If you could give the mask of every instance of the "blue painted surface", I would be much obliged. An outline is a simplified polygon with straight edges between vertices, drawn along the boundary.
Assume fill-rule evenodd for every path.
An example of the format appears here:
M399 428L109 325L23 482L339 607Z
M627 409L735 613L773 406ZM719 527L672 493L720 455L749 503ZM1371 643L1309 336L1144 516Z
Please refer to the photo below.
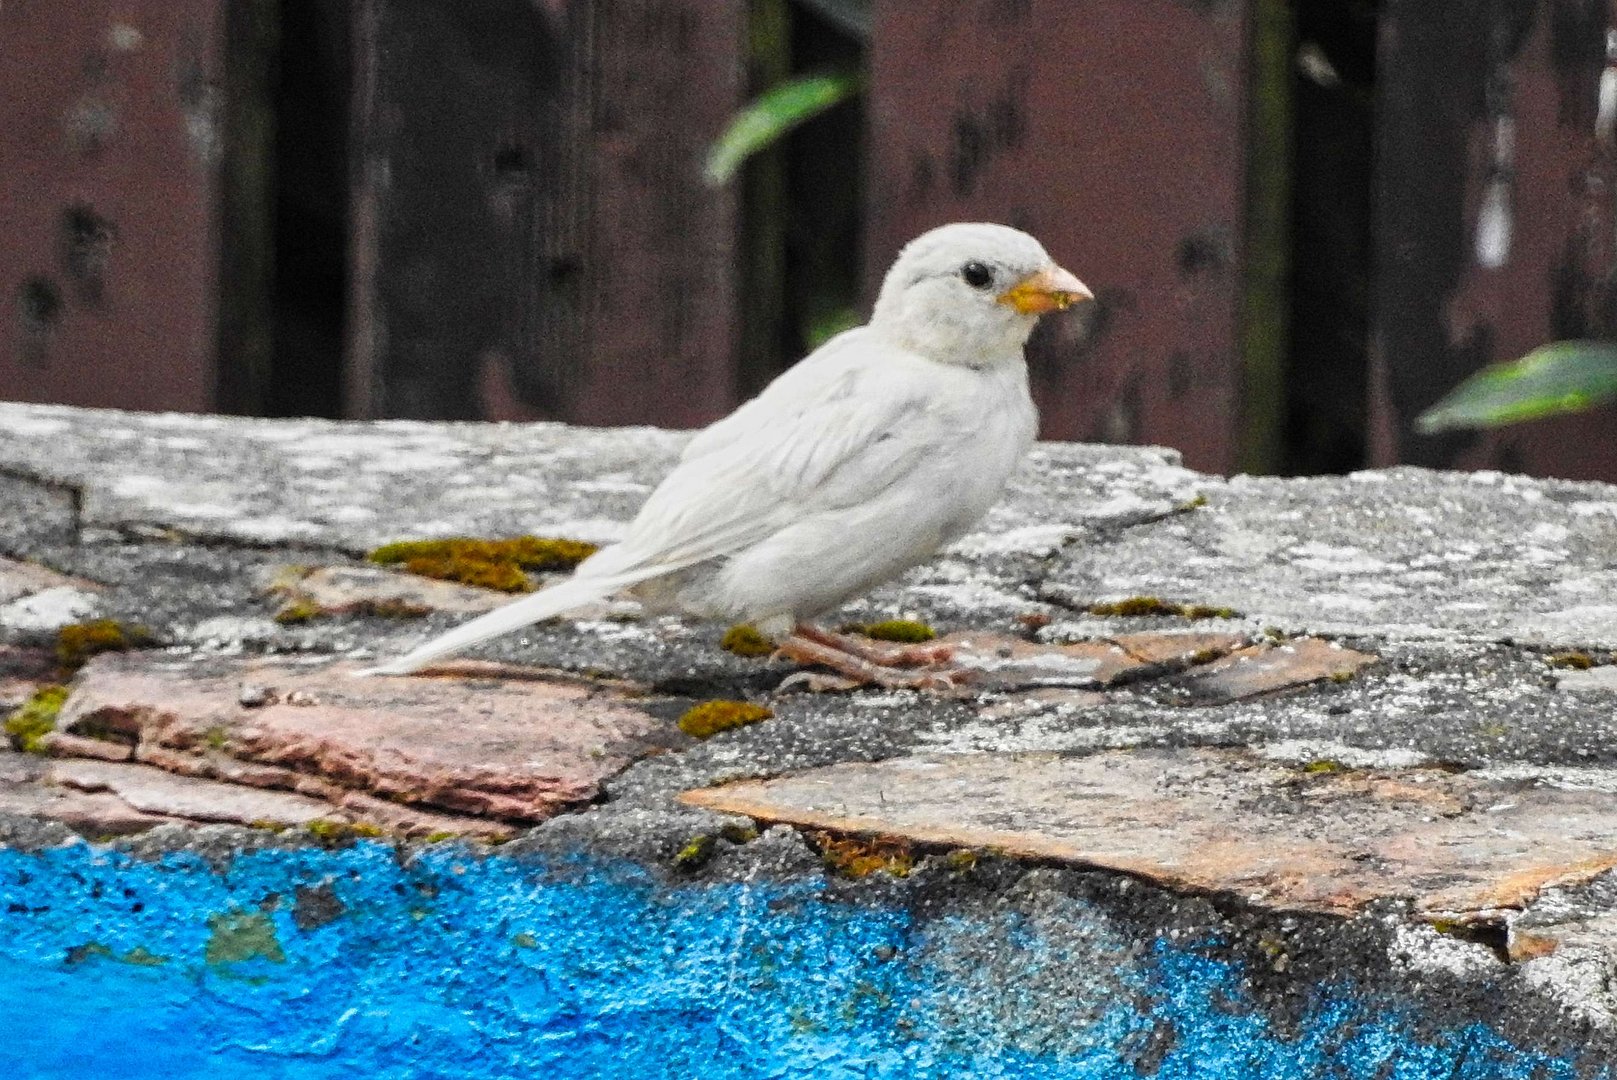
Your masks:
M1206 943L1157 941L1134 951L1082 903L919 920L905 911L832 900L817 883L660 887L632 865L591 863L537 864L434 848L404 866L388 845L366 844L336 851L273 851L239 855L223 874L182 853L151 863L81 845L35 854L0 852L0 1077L234 1078L445 1077L916 1078L1266 1078L1571 1079L1576 1063L1513 1046L1481 1024L1420 1025L1413 1007L1358 993L1349 985L1325 987L1288 1038L1252 1007L1239 968ZM327 885L343 909L304 902L300 929L296 889Z

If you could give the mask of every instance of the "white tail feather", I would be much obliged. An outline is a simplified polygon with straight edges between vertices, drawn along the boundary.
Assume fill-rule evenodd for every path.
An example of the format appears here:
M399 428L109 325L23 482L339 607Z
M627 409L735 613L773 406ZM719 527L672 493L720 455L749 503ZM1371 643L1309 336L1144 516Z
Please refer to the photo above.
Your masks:
M475 618L432 640L392 662L360 672L362 676L407 674L421 669L434 661L495 637L603 598L631 584L663 572L663 570L623 573L607 576L576 576Z

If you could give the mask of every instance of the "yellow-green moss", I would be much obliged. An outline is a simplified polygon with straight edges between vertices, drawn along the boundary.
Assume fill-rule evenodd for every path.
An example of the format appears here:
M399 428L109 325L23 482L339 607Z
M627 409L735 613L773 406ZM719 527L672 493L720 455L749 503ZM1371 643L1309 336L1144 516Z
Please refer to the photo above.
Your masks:
M674 864L681 869L694 870L706 864L711 858L716 848L717 839L709 834L700 834L691 838L674 857Z
M1204 665L1220 658L1226 654L1225 650L1214 648L1204 648L1193 653L1190 658L1190 664L1195 666Z
M1329 676L1329 681L1335 684L1344 684L1351 681L1354 676L1354 671L1346 669L1340 669L1332 672Z
M950 851L944 857L945 864L949 869L959 872L966 872L972 870L977 865L978 859L977 853L967 848L958 848Z
M1310 775L1333 774L1346 771L1346 767L1341 762L1331 759L1318 759L1305 763L1302 767L1303 772Z
M1120 600L1096 603L1087 609L1089 614L1104 617L1180 617L1192 619L1233 619L1239 617L1239 613L1232 608L1203 605L1191 605L1168 602L1154 596L1136 596Z
M925 623L915 620L894 619L863 625L855 631L873 639L893 642L917 644L933 640L937 637L935 630Z
M687 734L697 738L706 738L723 731L757 722L772 717L774 712L766 707L743 701L725 700L714 700L697 704L683 714L678 721L678 727Z
M306 823L305 828L311 835L328 844L334 844L361 838L377 838L385 835L385 830L379 826L366 822L345 822L328 819L317 819Z
M389 543L375 549L366 556L371 562L395 566L414 574L512 593L531 591L533 587L524 571L535 572L569 570L595 552L596 545L569 539L523 536L503 539L453 538Z
M775 643L749 624L738 624L729 628L720 641L721 648L738 656L745 657L760 657L768 655L775 650Z
M150 644L154 638L145 627L126 625L110 618L65 626L57 632L56 658L65 671L75 671L95 655L116 651L124 651Z
M896 877L907 877L914 867L914 856L908 844L894 840L857 838L840 838L824 832L813 834L812 839L820 851L826 868L847 877L861 878L877 872L885 872Z
M1208 504L1208 498L1204 493L1200 493L1192 498L1178 505L1176 509L1181 512L1186 512L1204 507Z
M43 686L8 717L4 725L5 732L12 737L17 748L29 752L43 752L43 738L54 730L58 714L69 695L68 687L59 685Z
M538 941L535 935L529 932L521 931L512 936L512 944L518 948L527 949L532 949L538 947Z
M1545 659L1549 665L1556 668L1586 670L1594 666L1594 659L1588 654L1581 651L1569 651L1551 655Z
M422 842L429 845L454 840L458 838L458 834L451 831L440 830L429 833Z
M299 625L310 621L324 614L324 610L314 601L304 597L300 597L292 600L282 606L272 617L275 622L282 625Z
M1191 605L1185 605L1181 607L1180 614L1187 618L1194 619L1234 619L1240 617L1239 612L1232 608L1225 606Z

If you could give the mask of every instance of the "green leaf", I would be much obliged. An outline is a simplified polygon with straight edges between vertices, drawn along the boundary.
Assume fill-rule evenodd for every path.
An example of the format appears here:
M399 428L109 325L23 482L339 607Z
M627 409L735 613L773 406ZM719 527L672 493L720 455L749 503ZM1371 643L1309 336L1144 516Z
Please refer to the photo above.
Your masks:
M843 72L801 77L783 83L766 92L735 115L725 132L712 144L704 170L707 180L715 186L729 181L748 157L774 143L796 126L822 113L858 92L864 80L857 73Z
M1416 429L1425 435L1456 429L1493 427L1583 410L1617 396L1617 344L1591 341L1566 341L1547 344L1517 361L1494 365L1472 375L1415 420Z

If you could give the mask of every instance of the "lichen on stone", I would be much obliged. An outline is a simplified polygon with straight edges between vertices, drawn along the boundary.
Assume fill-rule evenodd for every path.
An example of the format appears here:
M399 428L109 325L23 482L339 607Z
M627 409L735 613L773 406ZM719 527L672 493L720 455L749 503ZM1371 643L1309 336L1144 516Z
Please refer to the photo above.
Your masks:
M757 722L772 717L774 713L767 707L744 701L719 699L700 703L687 710L679 719L678 726L685 733L696 738L707 738L717 733Z
M1158 597L1141 595L1114 601L1099 602L1090 606L1087 610L1089 614L1102 617L1179 617L1191 619L1233 619L1241 617L1238 612L1228 607L1184 604L1165 601Z
M533 585L525 572L569 571L597 550L596 545L570 539L521 536L503 539L484 539L463 537L388 543L369 552L367 558L374 563L396 566L408 573L511 593L532 591Z
M90 658L103 653L128 650L152 644L154 639L150 631L144 627L125 624L110 618L63 626L57 633L56 658L64 671L72 672L83 666Z
M1563 669L1586 670L1594 666L1594 659L1588 653L1580 651L1567 651L1548 656L1545 661L1552 667Z
M7 718L3 730L12 737L14 746L22 751L39 753L44 751L43 739L55 729L57 717L71 692L65 685L48 685L40 688Z
M776 644L750 624L738 624L729 628L720 640L720 648L738 656L750 658L767 656L775 650Z

